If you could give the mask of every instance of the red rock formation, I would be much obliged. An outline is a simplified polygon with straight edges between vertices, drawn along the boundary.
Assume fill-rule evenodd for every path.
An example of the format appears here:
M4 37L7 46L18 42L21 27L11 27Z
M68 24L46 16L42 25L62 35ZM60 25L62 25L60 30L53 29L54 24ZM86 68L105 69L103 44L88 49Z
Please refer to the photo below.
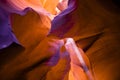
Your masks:
M120 49L120 41L119 43L120 37L119 29L120 23L119 24L120 18L119 9L116 5L115 6L111 0L107 1L97 0L71 0L69 1L73 1L73 2L70 7L69 7L59 15L55 17L55 18L52 22L52 29L50 31L51 26L51 21L47 16L43 14L39 14L34 11L33 10L28 12L25 16L22 16L14 14L12 16L12 21L13 31L23 47L20 46L14 43L10 46L9 47L2 50L0 50L0 61L1 59L0 65L1 69L0 70L0 80L75 80L76 78L73 74L73 73L77 74L77 78L83 80L87 80L86 74L83 70L80 63L76 64L73 64L75 59L75 63L78 62L77 57L78 56L72 56L71 58L72 53L71 55L63 46L65 42L64 42L63 38L69 38L69 37L73 38L80 49L81 51L81 47L83 49L85 53L81 53L88 67L92 66L92 68L95 78L95 80L119 80L120 78L119 74L120 74L119 68L120 64L119 54L120 52L119 47ZM57 3L50 7L46 6L46 9L52 13L56 12L54 10ZM50 4L49 1L45 4ZM75 6L74 4L75 1ZM90 64L89 62L90 59Z

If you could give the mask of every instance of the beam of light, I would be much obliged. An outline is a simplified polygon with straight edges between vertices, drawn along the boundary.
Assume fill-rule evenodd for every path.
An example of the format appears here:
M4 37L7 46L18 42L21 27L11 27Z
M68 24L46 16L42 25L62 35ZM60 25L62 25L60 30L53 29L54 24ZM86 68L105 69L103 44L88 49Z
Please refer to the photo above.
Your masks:
M68 38L66 41L66 42L65 46L69 53L70 51L71 54L76 53L73 55L76 55L83 68L86 73L87 77L88 75L89 80L93 80L92 75L87 66L81 54L81 53L78 48L75 44L74 40L72 38ZM71 53L72 52L74 53Z

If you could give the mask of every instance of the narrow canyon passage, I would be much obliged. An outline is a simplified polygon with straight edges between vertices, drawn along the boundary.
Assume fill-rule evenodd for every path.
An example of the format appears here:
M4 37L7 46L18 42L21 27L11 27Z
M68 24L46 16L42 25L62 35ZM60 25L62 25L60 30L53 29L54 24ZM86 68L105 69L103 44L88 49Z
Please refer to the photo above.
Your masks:
M119 8L120 3L119 0L105 0L107 1L99 0L59 0L4 0L0 0L0 61L0 80L120 80L120 72L119 68L120 64L120 33L120 6ZM81 55L84 63L81 62ZM66 45L69 44L69 46Z

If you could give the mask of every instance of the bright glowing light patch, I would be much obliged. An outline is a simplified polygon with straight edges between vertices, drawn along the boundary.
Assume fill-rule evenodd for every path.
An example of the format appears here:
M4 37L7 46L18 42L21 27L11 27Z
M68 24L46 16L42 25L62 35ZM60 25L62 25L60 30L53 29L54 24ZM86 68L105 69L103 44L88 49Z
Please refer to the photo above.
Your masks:
M89 80L93 80L92 75L87 66L83 58L81 53L75 43L73 39L71 38L67 38L65 46L67 50L70 54L76 55L83 68L83 69L86 73L89 79Z
M62 2L64 0L59 0L59 2Z
M72 38L68 38L65 45L67 49L68 50L69 50L75 53L75 56L76 54L78 58L80 63L81 63L84 69L87 69L87 67L83 58L78 48L75 44L74 40ZM86 66L86 67L85 68L85 66Z

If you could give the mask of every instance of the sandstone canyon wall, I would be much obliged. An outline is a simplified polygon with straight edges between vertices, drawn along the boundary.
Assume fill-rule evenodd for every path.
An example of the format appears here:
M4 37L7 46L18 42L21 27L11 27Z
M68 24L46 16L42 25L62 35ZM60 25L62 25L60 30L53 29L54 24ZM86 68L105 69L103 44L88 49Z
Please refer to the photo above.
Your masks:
M25 0L30 4L33 8L33 10L28 11L27 14L23 15L23 16L13 13L11 16L12 29L18 40L22 46L19 45L14 43L12 44L8 47L0 50L0 80L76 80L78 79L74 77L70 79L69 72L71 68L73 68L73 72L79 74L77 75L81 77L77 80L89 80L86 76L85 72L82 70L81 65L76 65L71 66L69 62L76 60L76 56L71 59L70 55L62 45L64 45L63 41L60 41L67 38L73 38L77 44L78 48L83 49L84 53L82 54L85 60L88 67L90 67L95 78L95 80L120 80L120 72L119 68L120 64L120 40L120 8L114 1L110 0L102 1L104 0L69 0L68 7L68 8L64 10L52 20L48 17L50 16L43 13L47 13L47 11L51 14L56 14L56 13L55 9L58 3L58 0L47 0L45 4L43 0L39 0L42 2L37 4L37 0L35 0L34 5L32 1L33 0ZM37 11L40 5L41 12ZM21 4L23 4L22 1ZM35 5L34 7L32 6ZM18 8L21 9L23 8Z

